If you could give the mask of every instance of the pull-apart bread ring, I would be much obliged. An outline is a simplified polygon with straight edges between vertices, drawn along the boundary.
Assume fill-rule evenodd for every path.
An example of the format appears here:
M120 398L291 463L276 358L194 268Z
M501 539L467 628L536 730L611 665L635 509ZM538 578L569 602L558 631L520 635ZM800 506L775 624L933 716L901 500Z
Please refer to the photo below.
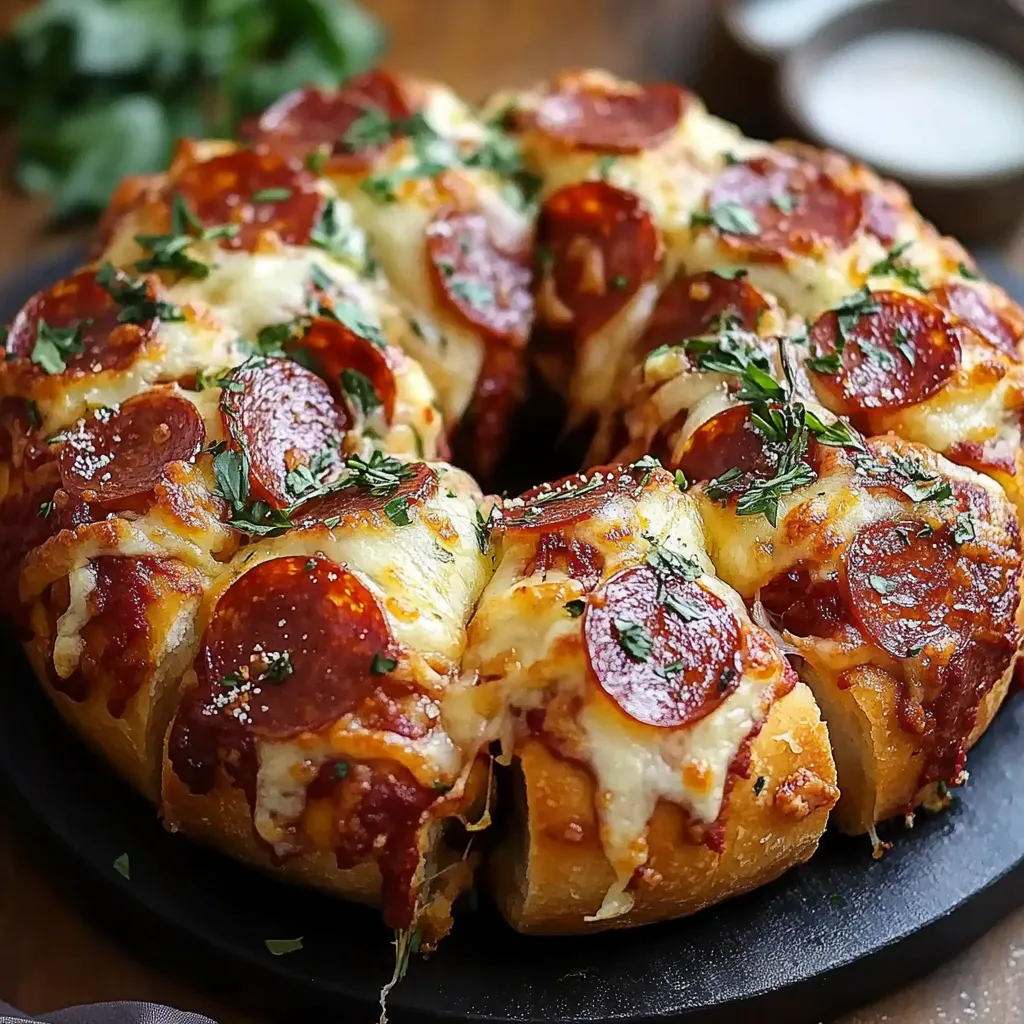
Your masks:
M913 209L905 192L852 160L797 144L750 141L675 83L632 83L598 70L572 70L474 109L441 84L379 69L289 93L243 126L241 141L182 140L166 172L126 180L113 196L87 266L31 297L8 325L0 380L0 601L57 711L180 832L281 877L375 905L398 934L396 980L410 952L431 947L451 926L453 902L481 875L511 926L525 932L574 934L677 918L771 881L813 855L828 822L881 843L879 823L943 806L1009 689L1020 639L1024 312ZM562 408L570 441L590 441L584 471L518 495L485 497L466 469L495 491L514 469L505 457L515 424L551 423Z

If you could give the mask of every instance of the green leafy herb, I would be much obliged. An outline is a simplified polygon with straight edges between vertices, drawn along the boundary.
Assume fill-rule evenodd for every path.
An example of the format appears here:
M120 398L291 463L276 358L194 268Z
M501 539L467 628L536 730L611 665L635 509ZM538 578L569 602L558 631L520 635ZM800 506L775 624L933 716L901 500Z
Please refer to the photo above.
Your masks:
M691 226L714 225L721 233L755 236L760 233L760 225L754 214L743 205L735 202L723 202L712 207L709 213L695 213L691 219Z
M133 278L124 273L120 273L107 261L96 271L95 280L121 308L117 318L119 323L144 323L155 318L170 322L184 320L184 315L179 306L151 298L147 281Z
M89 321L79 322L72 326L60 328L50 327L45 320L39 319L37 326L36 338L30 357L32 362L40 367L47 374L63 373L67 368L64 356L80 354L84 351L81 334L83 326L87 325Z
M403 481L413 476L415 471L408 465L375 449L368 461L358 456L352 456L346 460L345 467L348 475L342 481L342 486L357 486L369 491L372 496L385 497L393 493Z
M479 509L476 508L474 526L478 547L481 553L486 555L490 544L490 526L488 521L485 521Z
M29 399L24 399L23 402L24 411L31 427L36 428L40 427L42 422L40 413L36 402Z
M214 457L213 464L215 483L214 494L228 501L234 510L242 509L248 499L249 489L248 475L249 471L248 461L244 453L228 450L224 450Z
M48 519L52 513L54 508L54 504L53 499L40 504L37 511L38 518Z
M394 498L387 502L384 507L384 512L391 522L400 527L410 525L411 521L409 510L408 498L403 496Z
M138 271L167 270L198 279L205 279L210 273L209 265L190 256L186 250L193 244L237 235L239 229L237 224L226 224L205 228L189 208L183 196L175 194L172 200L170 232L162 235L135 235L135 241L150 254L133 265Z
M731 281L744 278L749 275L749 271L744 268L727 268L723 267L714 269L711 273L720 278L726 280Z
M883 596L893 593L897 588L897 583L882 576L872 573L869 577L869 584L876 592Z
M612 154L603 154L597 158L595 165L595 170L598 178L602 180L607 180L617 161L617 157Z
M310 243L339 259L359 263L365 259L365 242L361 235L344 217L345 208L339 199L331 198L326 201L319 219L310 234Z
M350 770L350 766L348 762L344 761L338 761L333 764L332 773L335 779L341 780L347 777Z
M696 559L679 553L657 541L649 535L644 534L644 538L651 546L647 559L647 563L660 576L667 578L678 578L688 581L695 581L703 575L703 571Z
M910 342L910 337L905 327L901 325L897 325L894 331L893 338L893 345L907 361L913 367L916 363L916 353Z
M289 652L282 652L273 656L268 655L269 662L266 668L260 673L258 678L260 682L267 682L277 684L281 683L294 673L294 668L291 661Z
M288 200L293 194L291 189L283 187L271 187L253 191L251 198L253 203L258 204L263 204L283 202Z
M908 286L922 292L929 290L921 279L920 271L909 262L903 258L905 252L913 245L912 240L899 244L889 251L886 257L872 266L867 273L869 277L893 277Z
M826 375L835 375L839 373L842 363L840 354L834 353L830 353L824 356L817 356L809 357L805 362L806 367L810 370L814 372Z
M368 377L360 371L353 368L347 368L342 371L340 376L342 388L350 400L357 413L365 417L382 406L381 399L375 387Z
M130 861L129 854L126 852L119 855L113 862L113 868L118 874L126 880L130 880Z
M265 940L266 949L274 956L280 956L298 951L303 948L303 941L302 937L291 939L269 939Z
M768 779L764 776L758 776L755 781L753 787L753 792L755 796L759 796L764 789Z
M633 658L639 661L647 661L652 653L652 640L646 629L642 624L623 619L615 618L612 624L617 639L623 650Z
M838 316L839 337L837 344L837 352L841 356L843 347L863 317L880 313L882 308L869 289L865 287L840 302L833 310Z
M376 652L371 662L370 670L373 675L379 676L388 674L396 668L398 663L397 659L392 658L385 655L381 652Z
M956 515L955 524L952 536L953 544L960 545L976 539L976 533L975 524L973 518L969 512L961 512Z
M796 204L796 197L788 193L776 196L772 196L771 203L782 212L786 214L790 214L794 211Z
M587 603L581 599L576 599L566 603L564 606L565 609L572 618L579 618L583 613Z
M0 108L13 126L16 180L26 191L50 195L57 218L96 214L107 205L112 189L126 175L162 172L179 137L230 137L241 119L256 113L293 88L312 84L329 87L374 64L384 40L377 23L351 0L233 0L205 3L157 3L147 0L45 0L22 13L0 49Z
M494 292L492 286L486 283L479 281L457 278L449 281L449 290L454 297L478 309L494 305Z
M700 620L706 617L703 608L695 602L684 599L679 599L670 594L665 596L663 603L666 608L687 623Z
M685 493L689 487L689 482L684 472L680 469L675 471L674 478L674 483L679 491Z
M958 265L957 269L960 276L969 280L981 280L981 275L961 261Z

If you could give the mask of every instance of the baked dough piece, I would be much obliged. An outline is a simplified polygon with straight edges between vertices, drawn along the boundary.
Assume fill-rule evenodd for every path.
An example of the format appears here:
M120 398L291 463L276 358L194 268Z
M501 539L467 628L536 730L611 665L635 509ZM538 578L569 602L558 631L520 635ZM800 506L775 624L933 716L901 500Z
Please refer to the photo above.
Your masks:
M740 460L741 474L727 484L701 484L693 492L706 528L709 552L722 578L754 605L759 620L779 631L787 650L798 657L801 676L813 689L829 727L843 794L834 816L839 827L850 832L872 831L875 823L943 798L947 787L961 783L967 751L987 727L1006 694L1016 658L1019 635L1021 543L1016 514L997 483L922 448L887 435L841 449L812 442L806 461L814 477L781 498L771 521L763 515L737 515L738 502L756 486L756 471Z
M445 417L452 425L466 419L456 448L463 461L488 477L505 445L511 417L523 390L523 355L534 313L531 293L532 213L525 207L516 149L502 133L482 121L447 88L437 83L375 70L351 79L341 90L303 89L283 97L249 126L248 135L259 148L301 158L327 175L355 210L357 222L367 231L394 298L408 317L409 329L401 344L422 364L438 390Z
M607 467L535 489L494 509L491 521L499 562L472 621L462 688L449 696L443 708L452 734L463 747L500 738L504 755L517 758L521 788L517 825L492 867L501 909L517 929L555 933L618 927L678 916L772 878L811 855L838 794L826 732L812 701L769 636L751 622L739 597L711 573L694 504L664 470L643 464Z
M202 645L186 677L187 690L168 736L161 801L165 822L234 856L355 898L383 904L385 921L402 932L421 927L428 943L448 930L450 901L472 878L460 851L448 851L441 841L444 822L478 803L487 779L448 737L438 707L459 665L465 643L465 624L491 569L476 536L479 493L468 476L450 467L377 458L351 469L346 484L307 501L293 515L294 529L240 551L204 600L198 629Z

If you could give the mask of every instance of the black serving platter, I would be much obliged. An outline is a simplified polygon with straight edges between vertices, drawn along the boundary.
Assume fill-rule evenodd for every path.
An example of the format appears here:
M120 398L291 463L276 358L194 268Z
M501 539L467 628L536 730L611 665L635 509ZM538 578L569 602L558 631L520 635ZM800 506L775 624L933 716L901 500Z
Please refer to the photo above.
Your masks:
M891 827L885 835L895 846L884 859L872 861L869 842L828 834L814 859L770 886L687 919L620 933L565 939L526 938L510 930L485 900L477 912L461 914L452 934L429 960L414 962L389 999L389 1017L397 1024L469 1020L523 1022L679 1021L688 1024L728 1024L754 1016L772 1024L807 1024L826 1020L902 986L961 950L1024 901L1024 796L1019 755L1024 743L1024 700L1016 698L1003 709L969 760L970 778L942 815L920 814L913 830ZM0 635L0 779L5 794L26 811L29 832L41 838L40 849L96 917L139 948L187 968L235 1000L255 1002L276 1021L369 1021L376 1019L378 993L394 966L390 938L373 911L285 885L163 830L153 810L65 727L43 694L12 636ZM27 293L48 283L72 266L77 254L38 268L0 291L0 318L6 319ZM265 940L303 938L301 950L272 956ZM128 853L130 880L117 873L113 861ZM996 267L993 276L1012 285Z

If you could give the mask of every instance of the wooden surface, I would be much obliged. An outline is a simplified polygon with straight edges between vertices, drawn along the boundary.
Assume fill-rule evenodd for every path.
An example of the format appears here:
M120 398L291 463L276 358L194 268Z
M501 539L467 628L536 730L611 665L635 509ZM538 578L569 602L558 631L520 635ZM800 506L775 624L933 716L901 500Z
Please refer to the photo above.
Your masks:
M703 0L369 0L391 30L389 60L395 67L444 79L473 99L497 87L527 82L565 64L594 64L639 77L667 76L690 66L702 47L701 29L708 12ZM71 906L53 871L39 866L35 838L16 828L0 794L0 997L31 1013L102 1000L135 999L162 1002L208 1014L223 1024L269 1024L265 1019L220 1002L190 986L187 977L174 977L139 959L100 933ZM1024 1019L1024 914L1022 910L951 964L881 1004L849 1016L841 1024L1010 1024ZM0 273L67 243L45 232L45 208L0 190ZM23 4L25 0L0 0L0 22Z

